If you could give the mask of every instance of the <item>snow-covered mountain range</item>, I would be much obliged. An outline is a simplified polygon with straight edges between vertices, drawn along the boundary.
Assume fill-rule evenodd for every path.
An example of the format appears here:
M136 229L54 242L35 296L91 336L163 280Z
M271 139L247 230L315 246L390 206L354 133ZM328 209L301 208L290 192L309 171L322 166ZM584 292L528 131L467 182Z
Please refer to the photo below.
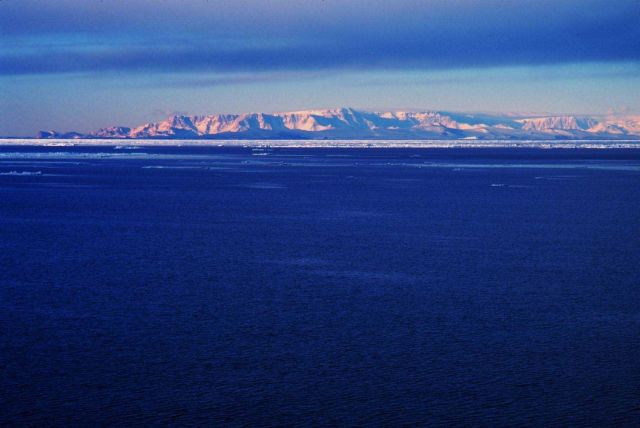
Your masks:
M112 138L135 139L339 139L511 139L515 140L532 139L640 139L640 116L590 116L556 115L474 114L429 111L425 112L406 111L380 112L362 111L348 108L275 113L219 114L200 116L175 115L160 122L144 124L133 128L118 126L104 128L88 134L74 132L62 133L51 131L41 131L38 138Z

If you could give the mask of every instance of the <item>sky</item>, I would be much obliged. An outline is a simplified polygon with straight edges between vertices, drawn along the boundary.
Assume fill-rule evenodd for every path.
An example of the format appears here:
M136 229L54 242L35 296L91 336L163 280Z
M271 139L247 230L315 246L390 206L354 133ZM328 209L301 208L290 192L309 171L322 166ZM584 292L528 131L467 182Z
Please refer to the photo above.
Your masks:
M542 113L605 114L612 111L640 113L640 0L115 0L0 0L0 136L25 136L49 129L84 132L111 125L131 126L162 119L171 114L197 114L283 111L347 106L370 110L425 110Z

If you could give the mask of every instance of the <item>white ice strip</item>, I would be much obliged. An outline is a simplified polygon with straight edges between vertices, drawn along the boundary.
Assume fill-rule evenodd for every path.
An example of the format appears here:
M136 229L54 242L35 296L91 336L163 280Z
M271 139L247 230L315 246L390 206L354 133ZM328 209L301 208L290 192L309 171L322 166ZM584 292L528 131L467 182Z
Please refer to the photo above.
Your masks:
M583 169L604 170L627 171L640 171L640 164L615 163L615 161L605 161L601 163L584 163L578 161L574 163L544 163L540 162L532 163L507 163L501 164L479 163L447 163L443 162L415 163L396 163L378 164L378 165L414 167L419 168L450 168L460 171L466 169L562 169Z
M470 148L507 148L511 147L551 149L556 148L586 148L591 149L636 148L640 149L640 140L510 140L366 140L222 140L217 140L135 139L136 148L148 146L188 146L233 147L249 147L324 148ZM49 146L105 146L122 147L122 139L0 139L0 145ZM141 152L134 155L142 155Z

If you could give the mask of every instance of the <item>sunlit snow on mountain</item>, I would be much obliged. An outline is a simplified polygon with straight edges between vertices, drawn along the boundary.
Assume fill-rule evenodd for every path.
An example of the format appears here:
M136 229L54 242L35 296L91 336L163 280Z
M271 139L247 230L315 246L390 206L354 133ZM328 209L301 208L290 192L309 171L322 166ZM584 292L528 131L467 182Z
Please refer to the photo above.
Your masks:
M253 139L257 138L276 139L500 139L518 140L527 139L640 139L640 116L522 116L510 114L464 114L432 111L424 112L406 111L374 112L362 111L349 108L272 113L221 114L198 116L174 115L160 122L142 124L133 128L118 126L100 129L91 133L44 131L40 133L39 138L94 138L137 139L159 138L166 139Z

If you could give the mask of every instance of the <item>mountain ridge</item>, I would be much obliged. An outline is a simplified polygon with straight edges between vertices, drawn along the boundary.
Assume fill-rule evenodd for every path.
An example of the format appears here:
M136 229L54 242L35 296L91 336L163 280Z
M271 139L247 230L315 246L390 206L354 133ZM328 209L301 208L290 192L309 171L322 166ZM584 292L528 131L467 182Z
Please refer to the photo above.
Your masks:
M85 134L76 132L41 131L37 138L103 138L126 139L373 139L432 139L436 140L465 139L541 140L556 139L640 139L640 116L546 115L474 114L433 111L368 111L349 108L338 108L271 113L253 113L198 115L173 115L162 121L146 123L135 127L113 126Z

